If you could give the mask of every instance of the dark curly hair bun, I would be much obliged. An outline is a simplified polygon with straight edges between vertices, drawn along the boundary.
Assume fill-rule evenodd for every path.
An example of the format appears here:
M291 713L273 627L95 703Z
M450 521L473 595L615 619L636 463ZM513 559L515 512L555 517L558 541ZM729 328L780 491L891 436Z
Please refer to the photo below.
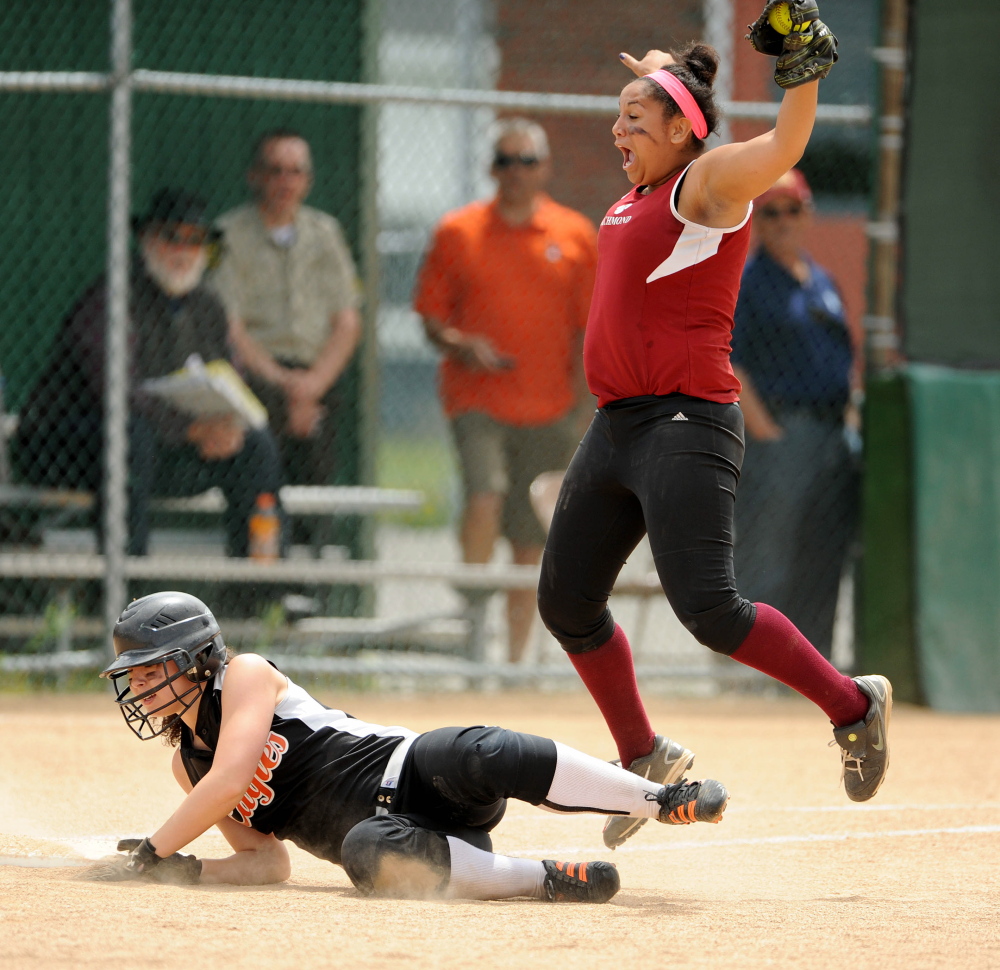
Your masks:
M694 43L674 54L675 58L682 63L699 82L711 87L717 74L719 65L719 58L715 48L704 44Z
M691 94L704 116L709 134L718 131L722 113L715 101L712 86L718 70L719 58L714 48L704 44L693 42L681 48L670 51L675 62L663 68L681 81ZM672 97L659 85L651 80L647 80L647 94L653 100L662 104L666 119L674 118L681 110ZM691 133L692 144L699 149L704 147L704 142Z

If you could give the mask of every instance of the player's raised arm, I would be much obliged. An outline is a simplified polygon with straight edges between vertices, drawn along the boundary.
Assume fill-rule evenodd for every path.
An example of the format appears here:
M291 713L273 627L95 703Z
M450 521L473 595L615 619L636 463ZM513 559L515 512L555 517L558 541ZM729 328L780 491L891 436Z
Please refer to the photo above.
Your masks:
M681 215L712 225L730 225L741 218L749 202L769 188L800 159L809 140L815 120L818 90L815 82L827 75L837 58L837 39L819 18L815 0L768 0L759 18L749 28L748 41L762 54L777 57L774 78L785 91L774 128L756 138L715 148L701 156L686 179L681 198ZM623 63L642 77L674 62L673 56L661 51L649 51L641 61L622 54Z
M711 199L720 207L724 204L745 208L747 204L769 188L798 162L804 152L813 128L817 102L817 85L812 84L785 92L775 127L768 132L748 141L721 146L707 153L692 172L690 188L707 200Z
M705 155L700 175L707 196L744 205L765 191L801 158L813 129L818 98L817 81L827 76L837 58L837 39L821 20L815 0L768 0L760 16L749 28L748 41L762 54L777 57L774 79L785 90L775 127L770 131L749 141L723 146Z

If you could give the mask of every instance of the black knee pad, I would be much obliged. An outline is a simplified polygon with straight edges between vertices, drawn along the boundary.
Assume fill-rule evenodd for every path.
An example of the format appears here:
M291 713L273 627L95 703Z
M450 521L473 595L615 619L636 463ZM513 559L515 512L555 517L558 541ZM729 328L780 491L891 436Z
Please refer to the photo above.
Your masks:
M544 572L538 586L537 601L539 613L547 629L567 653L581 653L596 649L607 641L614 632L615 622L607 605L589 601L578 593L546 583Z
M353 884L362 894L402 898L425 898L442 895L450 875L450 852L447 839L443 834L420 826L405 815L385 815L368 818L354 825L345 837L341 851L341 862Z
M568 654L573 655L587 653L598 649L610 640L614 633L616 624L609 610L606 622L602 623L597 633L582 638L559 640L561 648Z
M756 611L752 603L740 596L736 596L711 610L695 613L683 612L675 607L679 619L698 641L715 652L725 655L731 655L743 643L754 623Z

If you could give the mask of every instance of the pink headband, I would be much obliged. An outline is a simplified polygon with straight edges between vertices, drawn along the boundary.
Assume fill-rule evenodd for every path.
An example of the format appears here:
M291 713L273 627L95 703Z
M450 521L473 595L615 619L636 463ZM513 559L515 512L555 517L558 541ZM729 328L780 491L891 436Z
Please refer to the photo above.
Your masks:
M700 139L704 139L708 133L708 127L703 114L689 89L672 72L661 69L644 76L654 81L670 95L680 108L682 115L691 122L693 133Z

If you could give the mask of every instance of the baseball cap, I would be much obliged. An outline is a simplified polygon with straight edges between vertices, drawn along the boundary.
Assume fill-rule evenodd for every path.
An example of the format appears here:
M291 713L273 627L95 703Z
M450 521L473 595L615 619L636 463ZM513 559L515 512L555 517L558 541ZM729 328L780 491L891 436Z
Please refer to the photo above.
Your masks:
M161 188L153 196L145 213L132 219L135 232L141 232L151 223L191 225L205 229L209 242L218 241L222 234L207 217L207 202L199 195L175 188Z
M754 201L755 206L761 206L782 197L794 199L804 205L812 205L813 195L806 179L800 170L793 168L776 181L773 186L759 196Z

